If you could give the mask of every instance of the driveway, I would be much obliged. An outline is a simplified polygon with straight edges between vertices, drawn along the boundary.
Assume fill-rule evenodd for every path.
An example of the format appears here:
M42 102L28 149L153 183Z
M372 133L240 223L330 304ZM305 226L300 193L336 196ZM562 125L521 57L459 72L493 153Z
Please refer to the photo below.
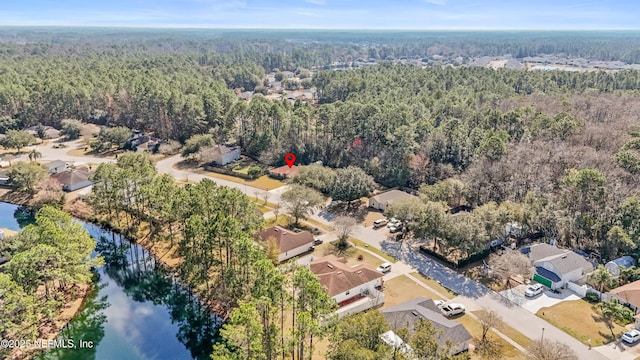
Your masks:
M525 290L527 289L528 285L519 285L513 288L499 292L503 297L518 305L534 314L536 314L542 307L550 307L563 301L572 300L578 300L581 298L569 289L561 290L561 294L556 294L545 288L544 292L532 298L529 298L524 295Z

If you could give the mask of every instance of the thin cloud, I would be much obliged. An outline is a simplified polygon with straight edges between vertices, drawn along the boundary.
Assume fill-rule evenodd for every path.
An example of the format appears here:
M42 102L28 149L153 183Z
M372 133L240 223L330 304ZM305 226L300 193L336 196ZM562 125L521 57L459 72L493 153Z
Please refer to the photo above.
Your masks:
M429 4L435 5L442 6L446 4L446 0L425 0L423 1Z
M326 5L326 0L304 0L304 2L315 5L322 6Z

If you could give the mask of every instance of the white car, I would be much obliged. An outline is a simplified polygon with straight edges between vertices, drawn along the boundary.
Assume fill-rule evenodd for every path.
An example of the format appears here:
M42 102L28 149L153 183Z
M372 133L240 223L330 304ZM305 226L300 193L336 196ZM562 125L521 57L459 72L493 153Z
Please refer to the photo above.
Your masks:
M391 271L391 264L386 262L378 266L376 270L383 273L387 273Z
M434 304L438 307L441 308L445 303L445 301L443 300L433 300Z
M640 331L635 329L634 329L627 332L622 336L622 340L630 344L633 344L640 340Z
M537 284L530 285L525 291L525 296L528 297L534 297L542 293L544 289L542 284L536 283Z
M401 221L395 218L391 218L386 226L390 228L395 226L396 227L400 227L402 223Z
M396 233L402 230L402 226L400 225L395 225L390 227L389 228L389 232L393 234L394 233Z
M452 304L448 304L441 307L441 311L445 316L450 317L460 314L464 314L466 310L464 306L462 304L454 303L450 303Z
M378 219L373 222L373 227L377 229L378 228L384 227L388 222L388 220L386 219Z

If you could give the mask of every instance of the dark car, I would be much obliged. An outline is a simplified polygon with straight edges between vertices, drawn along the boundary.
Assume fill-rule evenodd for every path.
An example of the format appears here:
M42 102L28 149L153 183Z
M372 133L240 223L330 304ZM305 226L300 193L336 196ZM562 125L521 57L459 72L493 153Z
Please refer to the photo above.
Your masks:
M323 243L323 240L322 240L318 238L314 239L314 245L319 245Z

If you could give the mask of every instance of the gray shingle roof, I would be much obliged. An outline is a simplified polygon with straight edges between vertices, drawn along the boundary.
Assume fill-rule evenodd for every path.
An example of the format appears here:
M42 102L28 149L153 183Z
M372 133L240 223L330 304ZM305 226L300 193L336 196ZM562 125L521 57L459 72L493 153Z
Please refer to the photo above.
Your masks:
M391 190L371 197L371 198L381 203L386 204L390 204L397 201L409 199L415 199L419 198L415 196L400 190Z
M533 263L541 259L551 256L560 254L564 254L567 250L557 248L557 247L544 243L535 244L530 246L529 258Z
M540 267L544 263L548 263L552 266L546 270L552 271L558 275L561 276L579 268L586 272L590 270L594 267L581 256L571 251L567 251L560 254L554 255L538 260L535 265Z
M386 319L393 329L406 327L412 332L416 323L421 319L431 322L432 325L436 331L441 331L437 341L441 345L445 345L448 340L457 344L462 344L471 340L472 337L463 325L448 319L443 316L438 308L430 298L419 297L411 300L383 310L382 312Z

